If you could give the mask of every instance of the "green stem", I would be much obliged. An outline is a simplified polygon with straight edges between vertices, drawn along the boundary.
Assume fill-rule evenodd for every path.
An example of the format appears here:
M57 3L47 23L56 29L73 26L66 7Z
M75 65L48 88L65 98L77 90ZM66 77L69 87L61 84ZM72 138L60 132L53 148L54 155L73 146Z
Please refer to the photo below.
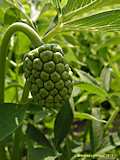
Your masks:
M7 53L8 49L8 45L11 37L15 32L20 31L26 34L31 40L35 47L37 47L44 43L43 42L37 33L33 28L26 24L21 22L17 22L13 24L9 26L9 27L5 33L2 41L0 53L0 103L3 103L4 101L4 93L5 77L5 68Z

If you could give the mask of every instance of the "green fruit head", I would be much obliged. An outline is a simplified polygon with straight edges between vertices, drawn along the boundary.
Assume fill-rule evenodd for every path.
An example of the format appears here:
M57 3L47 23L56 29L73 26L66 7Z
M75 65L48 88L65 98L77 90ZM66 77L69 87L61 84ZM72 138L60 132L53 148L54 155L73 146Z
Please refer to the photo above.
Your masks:
M31 51L25 56L24 61L24 70L26 81L27 79L28 86L35 103L44 105L45 106L61 106L63 105L65 101L69 99L73 89L72 78L70 74L70 70L69 65L65 63L62 50L61 47L56 44L45 44Z

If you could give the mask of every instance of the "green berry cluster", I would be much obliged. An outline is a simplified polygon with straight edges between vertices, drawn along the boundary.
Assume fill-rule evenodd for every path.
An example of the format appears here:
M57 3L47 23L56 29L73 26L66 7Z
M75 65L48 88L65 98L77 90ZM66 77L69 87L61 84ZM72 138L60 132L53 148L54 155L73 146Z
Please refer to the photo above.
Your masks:
M45 44L29 52L24 58L24 67L25 77L27 81L27 82L35 103L41 104L48 107L51 106L59 106L63 105L66 100L68 100L72 92L73 87L71 75L70 74L70 70L69 65L65 63L63 55L63 52L60 46L56 44Z

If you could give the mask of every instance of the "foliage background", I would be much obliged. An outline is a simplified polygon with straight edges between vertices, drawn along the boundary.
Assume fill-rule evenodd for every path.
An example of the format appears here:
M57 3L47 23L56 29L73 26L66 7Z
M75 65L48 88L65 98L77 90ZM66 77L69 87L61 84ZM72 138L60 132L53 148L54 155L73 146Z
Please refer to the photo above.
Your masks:
M61 2L56 0L31 0L12 1L0 1L0 43L5 32L9 25L15 22L20 21L27 23L35 28L44 41L49 43L54 42L60 44L64 51L66 60L70 65L73 72L74 88L70 102L73 110L74 118L71 128L68 135L59 147L54 149L54 154L48 141L42 137L44 132L45 135L50 141L54 139L53 130L58 133L58 141L63 134L63 140L66 135L61 125L62 121L66 120L67 114L59 118L54 125L56 114L59 110L40 110L36 107L37 112L34 105L28 107L29 113L23 124L22 129L17 130L10 117L20 117L22 122L24 115L24 109L18 110L14 110L14 114L8 106L7 107L8 114L5 114L4 109L0 111L1 119L0 117L1 128L5 128L2 126L9 126L5 130L1 129L0 139L6 148L5 154L2 158L7 155L7 159L10 159L10 155L13 155L12 160L19 158L22 152L22 158L26 158L26 149L26 145L28 148L27 157L31 160L45 159L52 157L52 159L59 159L72 160L81 158L84 159L84 154L96 154L105 156L105 154L110 154L109 159L113 159L120 158L120 111L120 52L120 47L119 43L120 39L120 21L119 16L120 12L119 8L120 4L120 0L110 0L106 1L102 0L74 0L74 2L70 0L62 0ZM9 46L9 53L7 59L5 91L5 102L19 104L20 102L25 81L23 74L22 64L24 54L34 48L32 42L22 33L17 32L11 39ZM33 124L28 127L28 132L23 133L28 119ZM69 118L67 124L69 130L72 116L68 109L67 113ZM6 115L7 123L3 122ZM16 149L19 154L15 157ZM42 133L36 129L42 129ZM16 148L16 143L20 145ZM97 159L103 159L98 156ZM35 129L32 125L36 125ZM14 135L14 131L18 133ZM30 136L31 140L27 138ZM14 137L10 134L13 133ZM17 140L15 137L17 134ZM25 144L23 143L25 138Z

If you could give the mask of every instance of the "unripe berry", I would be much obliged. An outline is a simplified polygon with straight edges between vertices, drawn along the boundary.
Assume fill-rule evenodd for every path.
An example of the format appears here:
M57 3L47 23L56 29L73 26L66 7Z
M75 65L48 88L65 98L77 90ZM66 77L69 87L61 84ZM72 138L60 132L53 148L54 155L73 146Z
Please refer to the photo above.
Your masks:
M25 77L27 81L29 89L34 100L34 102L48 107L55 106L61 106L63 105L65 101L69 99L73 89L72 78L70 75L70 70L69 65L65 63L62 50L61 47L56 44L45 44L29 52L25 57L24 60L24 66L23 68L25 73Z

